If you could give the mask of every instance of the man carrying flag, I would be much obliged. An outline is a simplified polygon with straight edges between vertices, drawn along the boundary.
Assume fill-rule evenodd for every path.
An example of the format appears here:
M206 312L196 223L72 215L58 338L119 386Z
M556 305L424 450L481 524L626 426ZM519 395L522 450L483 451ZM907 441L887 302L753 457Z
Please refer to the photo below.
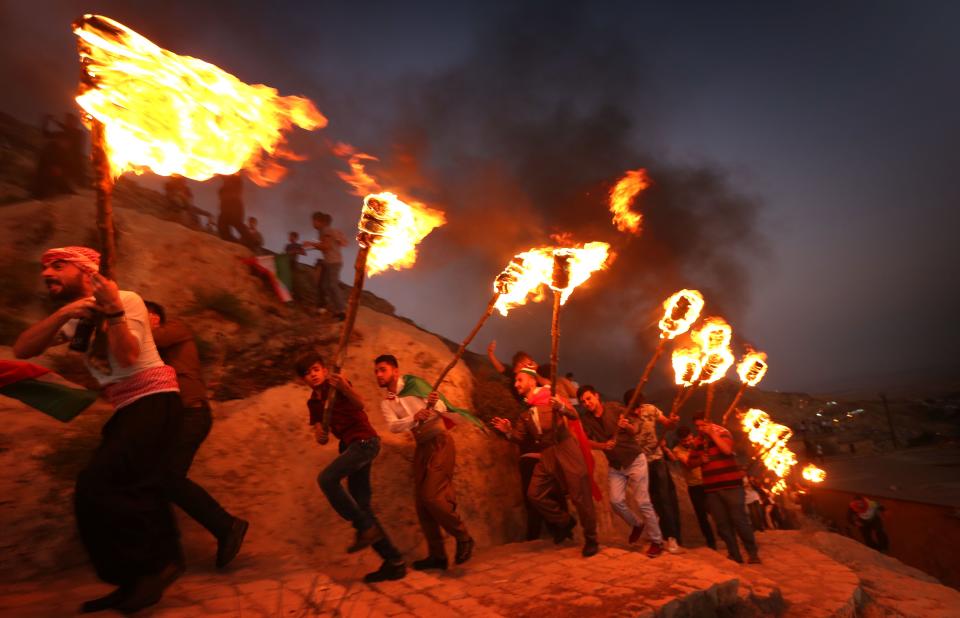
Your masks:
M453 439L444 425L456 419L479 421L464 411L449 407L444 398L421 379L410 375L401 375L396 357L385 353L374 360L377 385L386 389L386 396L380 406L391 433L411 431L415 439L414 468L417 514L428 545L429 554L426 558L413 562L413 568L419 570L434 569L445 570L448 565L442 529L456 539L455 564L462 564L471 558L474 542L458 512L453 485L456 452Z
M165 588L183 572L178 529L164 489L167 461L180 431L183 413L175 370L162 362L152 337L147 310L142 299L134 292L118 290L116 283L98 273L100 254L87 246L50 249L41 257L43 279L52 298L65 304L21 334L13 346L17 358L30 358L43 353L49 347L70 341L73 349L84 352L87 367L100 384L104 398L117 410L102 429L102 441L78 477L75 492L75 511L80 535L100 579L118 586L114 592L83 604L84 613L112 609L130 613L159 602Z

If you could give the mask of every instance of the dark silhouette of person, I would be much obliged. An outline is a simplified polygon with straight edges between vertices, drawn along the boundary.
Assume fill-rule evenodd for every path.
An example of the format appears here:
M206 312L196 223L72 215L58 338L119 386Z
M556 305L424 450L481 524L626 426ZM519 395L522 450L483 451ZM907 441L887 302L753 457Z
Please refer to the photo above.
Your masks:
M221 238L234 242L239 242L248 246L254 243L244 221L244 207L242 195L243 189L243 183L241 173L228 176L222 176L223 183L219 191L220 212L218 219L218 232ZM233 233L233 229L239 233L239 240Z

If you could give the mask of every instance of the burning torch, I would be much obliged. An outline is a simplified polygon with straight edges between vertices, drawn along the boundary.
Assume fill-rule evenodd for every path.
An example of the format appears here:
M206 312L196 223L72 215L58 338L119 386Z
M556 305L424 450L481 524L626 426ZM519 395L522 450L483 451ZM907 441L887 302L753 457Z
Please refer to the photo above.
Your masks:
M104 16L87 14L72 23L81 62L81 76L77 100L91 129L91 145L97 197L97 221L101 242L101 273L111 278L115 273L115 236L111 198L115 178L128 171L139 173L148 170L162 176L178 175L201 181L218 174L229 175L244 169L258 185L277 181L282 175L282 167L270 157L297 158L284 147L284 136L294 125L311 131L326 125L328 120L305 97L280 97L275 89L262 85L249 85L210 63L164 50L125 26Z
M462 342L451 360L436 379L432 387L433 392L438 389L446 376L456 365L462 357L467 347L475 337L496 308L502 296L509 295L513 287L524 273L523 265L523 259L516 256L496 278L494 282L494 293L484 313L471 331Z
M358 229L357 239L359 248L355 262L355 275L333 364L333 373L339 374L344 364L349 340L355 324L366 276L372 276L389 268L397 269L410 266L416 261L416 245L433 229L444 223L443 213L418 204L407 204L391 192L367 195L364 199ZM333 391L327 399L322 418L323 430L329 429L333 401L338 391Z
M749 351L741 360L737 367L737 372L741 380L741 384L734 398L725 412L722 418L722 424L726 425L728 418L733 412L738 402L739 402L747 387L754 387L761 381L767 371L768 367L766 360L766 354L762 352Z
M632 410L639 398L645 385L648 380L657 361L664 351L667 341L672 340L688 331L692 324L698 319L704 305L704 300L700 292L696 290L683 289L675 293L663 302L664 313L659 323L660 335L659 341L653 355L647 364L628 404L627 409Z
M700 348L695 346L690 348L681 348L675 349L672 355L672 364L674 369L675 379L678 388L671 407L670 415L675 417L681 404L681 399L688 388L697 383L702 369Z

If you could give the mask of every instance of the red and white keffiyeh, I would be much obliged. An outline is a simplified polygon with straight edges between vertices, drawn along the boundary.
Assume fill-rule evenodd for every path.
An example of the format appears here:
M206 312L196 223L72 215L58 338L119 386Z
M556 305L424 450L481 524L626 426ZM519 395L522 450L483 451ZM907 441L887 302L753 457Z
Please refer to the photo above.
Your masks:
M88 274L99 271L100 261L100 253L92 248L80 246L67 246L69 247L52 248L46 251L41 258L41 264L46 267L57 261L61 261L73 263L79 268Z
M146 369L120 381L105 386L102 391L103 396L115 409L119 409L134 402L143 397L157 393L166 392L180 392L176 372L172 366L162 365Z

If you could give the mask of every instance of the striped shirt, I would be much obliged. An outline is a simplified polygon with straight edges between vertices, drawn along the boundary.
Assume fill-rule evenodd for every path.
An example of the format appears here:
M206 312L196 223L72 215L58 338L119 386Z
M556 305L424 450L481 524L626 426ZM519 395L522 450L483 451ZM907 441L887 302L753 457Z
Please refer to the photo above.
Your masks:
M702 473L702 484L704 491L708 493L741 487L743 474L733 454L725 454L716 444L711 437L701 432L699 448L702 454L704 462L701 467ZM730 432L719 426L713 425L718 436L731 439Z

